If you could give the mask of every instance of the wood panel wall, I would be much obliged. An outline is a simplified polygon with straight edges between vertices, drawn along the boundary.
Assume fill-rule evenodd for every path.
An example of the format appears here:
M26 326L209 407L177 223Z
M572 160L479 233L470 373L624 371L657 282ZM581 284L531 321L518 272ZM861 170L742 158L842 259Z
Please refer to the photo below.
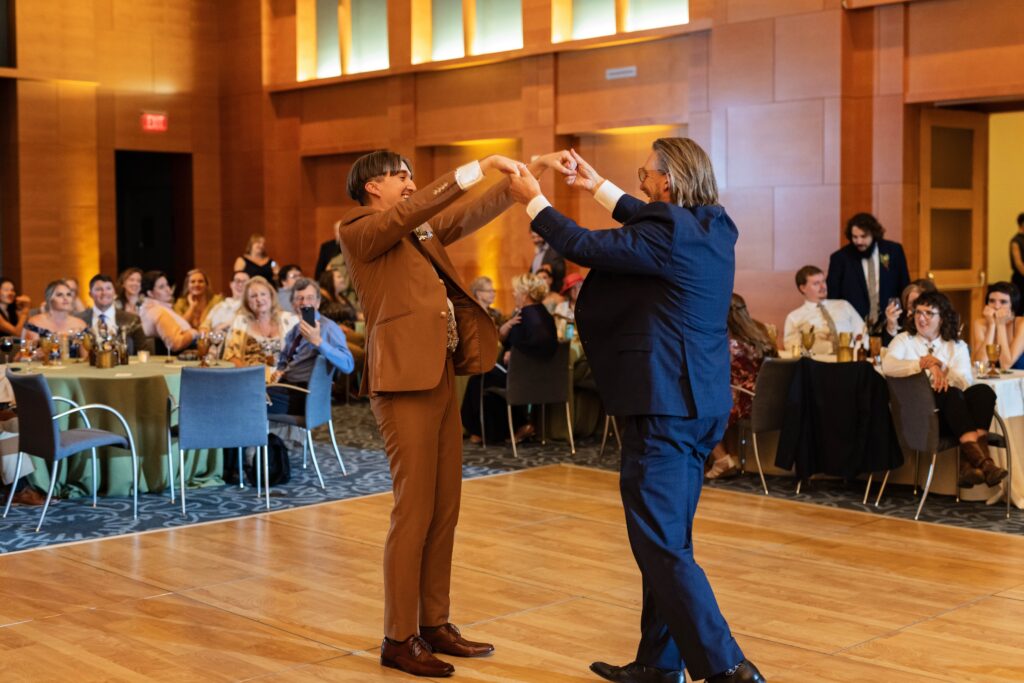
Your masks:
M21 277L23 289L35 295L53 275L75 274L84 279L97 269L112 270L117 259L113 161L115 149L185 152L194 156L195 259L220 286L251 232L265 233L277 262L295 261L311 270L319 243L331 236L331 223L348 201L337 187L355 155L376 148L391 147L413 158L421 180L476 153L513 149L524 158L572 143L615 169L607 173L635 192L632 174L649 141L673 125L701 142L713 158L724 203L740 227L737 285L758 317L777 324L800 301L791 274L806 262L825 266L829 253L840 246L842 222L856 210L874 211L916 262L916 120L924 102L980 98L1024 99L1024 52L1017 37L1024 31L1024 4L1011 0L917 0L911 3L865 1L845 10L839 0L691 0L692 28L551 46L553 0L524 0L524 49L518 53L465 58L444 65L412 64L414 20L424 0L389 0L391 72L296 83L306 0L169 0L160 3L129 0L34 1L17 3L18 68L3 70L12 121L3 132L9 137L4 206L4 271ZM492 266L499 281L523 268L530 250L520 217L455 251L467 279ZM544 187L557 204L582 222L605 223L593 206L548 177ZM143 135L136 122L141 108L168 111L172 128L163 136ZM603 69L636 64L638 78L607 82ZM624 137L608 136L603 130L638 126ZM493 248L498 262L481 254Z

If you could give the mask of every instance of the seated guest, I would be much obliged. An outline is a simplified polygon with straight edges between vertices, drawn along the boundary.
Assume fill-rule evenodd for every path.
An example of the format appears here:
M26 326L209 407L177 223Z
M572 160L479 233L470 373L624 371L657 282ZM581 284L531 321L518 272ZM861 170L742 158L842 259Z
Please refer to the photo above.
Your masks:
M303 276L301 269L298 265L290 264L281 267L279 271L279 280L280 286L278 292L280 309L290 312L296 312L292 310L292 289L296 281Z
M892 306L887 306L885 314L886 325L881 331L882 345L887 347L895 335L907 328L908 311L912 311L917 297L924 292L933 292L937 291L933 281L925 278L913 281L902 290L900 297L900 306L894 312ZM892 331L895 326L896 332Z
M499 337L503 343L502 368L496 367L484 375L483 384L485 388L494 386L505 387L507 374L504 370L508 367L512 348L518 348L529 355L541 358L548 358L554 354L558 344L554 320L542 303L547 293L547 284L539 275L527 273L513 277L512 284L514 301L517 307L512 317L499 327ZM528 421L526 406L512 406L514 435L510 436L505 403L500 397L485 393L484 402L484 426L488 440L500 441L512 437L520 441L533 434L533 427ZM469 432L474 443L480 442L480 399L481 383L479 374L469 378L461 410L464 428Z
M211 293L208 277L201 269L193 269L186 274L186 292L175 302L174 311L188 322L190 326L197 329L201 327L204 319L213 307L223 301L223 295Z
M65 280L56 280L47 285L44 295L45 311L31 317L25 324L23 330L23 338L27 340L38 339L42 336L55 336L63 333L76 334L86 329L86 324L80 319L72 315L73 309L72 291L67 285ZM77 344L72 344L72 355L77 357Z
M121 272L117 281L117 299L115 305L118 309L138 315L140 310L142 298L142 281L143 271L139 268L132 267Z
M216 332L224 332L229 329L243 302L245 287L251 277L244 271L235 271L230 284L231 296L225 298L210 309L202 323L202 327Z
M3 277L0 281L0 334L20 337L24 326L29 317L31 302L29 297L25 295L17 295L16 288L13 281L9 278Z
M101 339L118 336L123 329L126 335L129 355L134 355L140 350L153 351L151 340L145 335L139 316L117 309L114 304L116 296L113 280L107 275L97 274L89 281L89 292L94 306L77 315L93 333L96 338Z
M344 333L348 347L353 356L357 368L362 367L365 356L365 334L356 331L356 324L363 316L357 304L358 298L353 290L346 266L342 263L338 268L330 268L322 273L319 280L321 299L319 310L321 314L339 325Z
M778 353L767 326L751 317L744 300L740 295L733 293L727 320L731 361L730 384L754 392L757 376L766 357L778 357ZM752 404L751 396L742 392L734 392L734 401L724 439L713 450L709 462L710 468L705 476L709 479L723 478L739 472L738 449L738 422L750 416Z
M801 346L801 333L813 327L815 340L811 352L817 354L835 354L838 343L838 333L848 332L855 336L864 332L865 327L863 319L849 303L843 300L828 299L826 279L822 270L812 265L807 265L798 270L795 277L797 287L806 300L803 305L788 314L784 326L784 343L786 350Z
M140 316L144 331L148 337L158 337L170 355L178 353L193 345L199 334L186 320L172 309L171 302L173 297L172 290L164 273L160 271L148 271L143 274L141 289L144 297L140 309Z
M345 374L352 374L354 367L353 357L347 346L345 336L340 327L319 313L320 296L318 284L310 279L298 278L292 285L292 304L300 323L285 335L282 353L271 381L284 383L303 387L307 386L317 356L322 354L334 369ZM291 414L302 414L305 403L305 394L270 385L267 391L272 403L267 412ZM303 309L311 309L316 324L311 326L302 319Z
M496 291L492 279L486 276L480 276L472 281L468 287L475 300L485 309L492 319L496 326L500 326L504 321L504 317L500 310L496 309L493 305L496 297Z
M72 295L72 313L79 313L84 311L86 307L79 295L80 288L77 279L73 277L65 278L65 282L71 291Z
M0 487L0 505L5 504L10 491L10 486L14 486L14 495L11 504L33 506L43 505L45 501L45 493L30 484L27 475L32 474L35 470L32 458L17 451L17 437L18 427L18 421L14 411L4 407L0 412L0 433L5 437L0 440L0 481L4 486ZM0 396L5 404L13 399L13 392L6 377L0 375ZM60 499L55 495L50 504L56 502ZM20 456L21 460L20 472L18 468L18 460ZM16 474L19 480L13 481Z
M882 370L887 376L902 377L924 372L928 377L932 387L938 412L941 432L959 439L961 454L959 481L961 486L968 487L984 482L993 487L1007 476L1007 471L997 466L990 457L985 437L993 418L996 396L990 386L983 384L973 384L972 365L967 345L958 338L959 318L947 297L940 293L922 293L917 299L906 331L897 335L890 344L882 363Z
M222 359L233 362L238 367L268 364L273 366L277 365L285 335L298 324L298 318L295 314L280 310L277 300L277 292L269 282L259 275L246 281L241 299L243 303L231 326Z
M978 361L988 361L986 346L990 344L999 345L999 364L1002 369L1024 369L1024 318L1015 317L1014 312L1018 307L1021 294L1014 284L1001 280L989 286L982 318L975 320L973 326L973 338L975 343L972 357Z
M544 264L536 274L545 282L548 288L548 293L541 303L545 306L549 313L553 313L557 306L565 301L565 297L558 293L558 290L554 288L554 281L550 264Z
M569 273L564 279L561 294L567 298L557 305L553 313L554 317L560 317L568 321L574 321L575 308L577 299L585 278L578 273Z

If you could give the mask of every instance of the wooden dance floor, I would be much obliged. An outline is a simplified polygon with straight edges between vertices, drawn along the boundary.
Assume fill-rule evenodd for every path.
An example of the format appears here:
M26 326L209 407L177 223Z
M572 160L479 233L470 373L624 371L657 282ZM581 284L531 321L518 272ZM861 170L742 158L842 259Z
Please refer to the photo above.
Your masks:
M0 557L0 678L4 680L355 681L414 680L377 664L382 627L381 557L391 495L380 495L231 521ZM698 518L697 551L741 646L771 681L1021 681L1024 672L1024 538L936 526L716 490L705 491ZM627 542L614 473L570 466L553 466L466 482L455 559L452 618L470 638L494 641L498 650L492 658L454 661L458 681L596 681L587 667L595 658L622 664L632 659L638 632L640 584Z

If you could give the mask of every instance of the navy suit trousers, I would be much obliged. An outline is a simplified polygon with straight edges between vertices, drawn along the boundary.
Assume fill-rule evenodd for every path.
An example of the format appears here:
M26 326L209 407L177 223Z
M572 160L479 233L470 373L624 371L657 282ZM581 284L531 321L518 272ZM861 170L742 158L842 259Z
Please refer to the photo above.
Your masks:
M708 580L693 556L692 527L704 476L704 463L711 450L721 439L728 421L728 414L719 417L692 419L668 416L630 416L619 419L623 428L620 486L630 544L643 578L642 635L635 661L664 670L687 670L692 680L699 680L724 671L742 661L744 656L722 615Z

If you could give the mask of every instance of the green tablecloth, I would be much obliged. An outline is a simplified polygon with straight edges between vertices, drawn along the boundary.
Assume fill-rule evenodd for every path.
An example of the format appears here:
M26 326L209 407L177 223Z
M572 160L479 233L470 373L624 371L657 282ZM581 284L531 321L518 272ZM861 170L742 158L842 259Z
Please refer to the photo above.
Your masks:
M133 359L131 365L99 370L84 363L71 363L61 367L47 367L37 364L10 364L10 369L22 372L42 372L54 395L68 398L79 404L98 403L109 405L122 414L132 430L140 462L139 492L159 492L168 487L166 452L166 408L168 395L179 396L181 368L198 364L179 361L167 363L164 358L151 357L148 363L139 363ZM99 450L98 475L98 493L108 496L128 496L131 491L131 458L128 450L105 448ZM223 485L223 452L216 449L186 452L185 475L190 487ZM55 492L64 497L91 495L92 477L89 450L68 459L67 467L60 468ZM92 426L120 434L124 431L116 417L104 411L87 411ZM50 473L46 464L40 458L33 458L37 470L30 476L31 483L43 490L48 489ZM58 401L55 409L61 413L71 407ZM71 427L83 426L77 418L72 417ZM65 418L60 427L69 427ZM177 468L176 452L173 465Z

